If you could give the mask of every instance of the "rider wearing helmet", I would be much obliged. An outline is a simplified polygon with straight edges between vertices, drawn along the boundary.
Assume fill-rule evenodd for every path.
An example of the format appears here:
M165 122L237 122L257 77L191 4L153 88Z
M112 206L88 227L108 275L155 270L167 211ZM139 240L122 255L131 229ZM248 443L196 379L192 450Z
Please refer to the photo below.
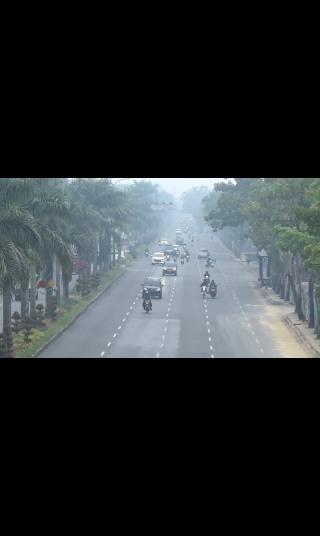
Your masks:
M148 289L145 289L143 292L144 299L143 304L143 308L145 309L146 302L149 301L150 303L150 310L152 310L152 303L150 293Z

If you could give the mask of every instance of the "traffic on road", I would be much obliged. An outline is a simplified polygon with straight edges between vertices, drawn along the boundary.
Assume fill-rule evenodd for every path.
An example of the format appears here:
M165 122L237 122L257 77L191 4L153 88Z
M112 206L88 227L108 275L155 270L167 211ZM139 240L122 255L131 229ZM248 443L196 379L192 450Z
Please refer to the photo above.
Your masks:
M306 353L259 293L246 264L239 261L208 228L199 233L192 225L192 217L179 222L179 227L174 231L175 223L168 230L165 237L159 236L157 241L146 249L143 258L138 259L115 284L96 303L50 346L39 357L154 358L176 358L307 357Z

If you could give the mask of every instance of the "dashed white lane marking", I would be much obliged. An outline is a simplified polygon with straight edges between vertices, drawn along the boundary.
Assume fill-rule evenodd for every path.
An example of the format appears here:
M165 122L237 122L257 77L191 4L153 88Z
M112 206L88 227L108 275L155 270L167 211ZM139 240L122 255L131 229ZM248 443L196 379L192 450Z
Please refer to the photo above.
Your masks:
M111 342L110 341L107 345L109 348L111 346Z
M104 350L101 354L101 356L102 358L105 354Z
M206 322L207 326L209 326L209 321Z
M214 355L212 353L211 358L214 358Z
M158 359L160 357L160 353L158 352L156 356Z
M162 343L160 346L160 348L163 348L164 344Z
M169 321L167 318L165 322L168 323Z
M122 328L122 326L120 326L119 325L118 330L121 330Z
M255 341L257 344L260 344L259 340L256 338Z
M208 329L208 333L210 333L210 329Z
M130 313L128 312L126 314L128 317Z
M211 345L210 348L211 352L213 349L213 347Z
M116 338L117 334L115 333L113 336L113 338Z
M164 327L164 331L167 331L167 327Z
M169 316L167 312L166 315L167 318Z
M207 320L209 318L207 314L206 317Z
M164 340L165 339L165 335L162 335L162 339Z
M130 306L130 310L134 309L132 308L134 307Z
M264 351L261 347L260 349L260 352L263 353L264 353Z
M126 318L124 318L123 317L122 322L125 322L126 320Z
M209 338L209 342L211 342L212 338L210 336Z

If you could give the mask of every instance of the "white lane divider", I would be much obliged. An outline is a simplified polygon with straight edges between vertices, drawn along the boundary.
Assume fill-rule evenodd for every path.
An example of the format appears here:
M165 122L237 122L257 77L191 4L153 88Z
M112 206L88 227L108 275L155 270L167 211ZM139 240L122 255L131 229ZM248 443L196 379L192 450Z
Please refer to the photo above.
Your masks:
M117 334L115 333L113 336L113 338L116 338Z
M101 354L101 358L102 357L105 355L105 351L104 350Z
M126 320L126 318L124 318L123 317L122 322L125 322Z
M111 342L110 341L107 345L107 347L110 347L111 346Z
M122 328L122 326L120 326L119 325L118 330L121 330Z
M127 312L126 315L129 316L130 314L130 312Z
M158 352L156 355L157 359L158 358L160 357L160 353Z
M132 308L134 307L130 306L130 310L134 309Z

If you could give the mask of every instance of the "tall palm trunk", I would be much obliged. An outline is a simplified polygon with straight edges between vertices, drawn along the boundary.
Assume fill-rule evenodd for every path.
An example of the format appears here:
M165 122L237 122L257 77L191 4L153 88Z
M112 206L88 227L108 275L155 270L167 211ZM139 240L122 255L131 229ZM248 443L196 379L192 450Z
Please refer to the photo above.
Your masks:
M26 288L21 288L21 319L23 324L26 320L27 316L27 295L28 289Z
M64 306L68 306L69 302L69 285L70 279L69 275L65 272L63 270L62 274L63 288L63 302Z
M46 281L52 280L53 276L53 259L51 258L47 263L46 265L45 276ZM45 305L46 315L48 315L49 308L48 305L49 299L48 299L52 294L52 289L47 287L46 290L46 294Z
M59 261L57 257L56 258L56 292L57 302L57 306L60 307L61 301L61 266Z
M97 271L98 261L99 242L99 236L100 235L96 234L95 242L95 246L93 260L93 275L95 275Z
M12 331L11 318L12 310L11 303L12 305L11 293L10 289L5 285L3 287L3 327L4 343L5 347L6 357L13 358L15 357L14 349L13 346Z
M30 316L33 321L36 317L36 292L37 294L36 285L36 264L32 261L30 268Z

